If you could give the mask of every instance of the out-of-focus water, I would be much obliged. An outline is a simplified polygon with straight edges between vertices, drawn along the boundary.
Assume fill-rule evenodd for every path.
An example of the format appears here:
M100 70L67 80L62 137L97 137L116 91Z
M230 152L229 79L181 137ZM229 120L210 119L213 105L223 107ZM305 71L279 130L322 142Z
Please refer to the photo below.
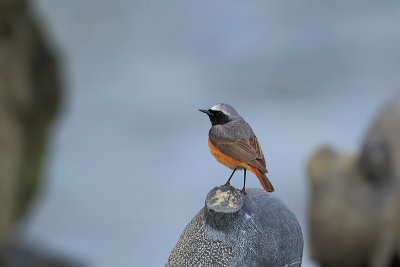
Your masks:
M231 103L252 126L259 139L265 154L270 178L276 189L276 194L288 204L299 219L306 237L306 212L307 186L304 168L307 158L319 144L329 143L344 149L357 149L364 132L375 113L400 87L400 17L400 1L337 1L326 3L315 1L256 1L250 2L214 1L103 1L36 0L35 7L63 56L66 87L64 110L55 128L47 166L47 184L27 223L27 239L40 246L81 259L93 266L163 266L184 228L203 205L206 194L212 188L225 182L231 171L217 163L208 152L207 135L210 124L206 116L196 110L221 102ZM248 180L248 187L261 187L252 173ZM242 187L242 176L239 172L233 179L233 186ZM305 243L304 266L312 266Z

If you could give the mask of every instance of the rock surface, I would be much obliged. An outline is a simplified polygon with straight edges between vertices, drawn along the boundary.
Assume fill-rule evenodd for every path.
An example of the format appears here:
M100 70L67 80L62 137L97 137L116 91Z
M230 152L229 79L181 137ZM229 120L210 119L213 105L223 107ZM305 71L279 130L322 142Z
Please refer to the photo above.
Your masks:
M32 14L28 0L0 0L0 7L0 169L0 267L51 267L82 266L73 263L68 259L42 252L38 248L28 247L21 247L17 232L13 229L17 222L22 219L35 197L42 180L42 169L50 127L59 109L61 89L57 56L49 44L38 20Z
M28 0L5 0L0 2L0 130L0 245L5 241L15 222L21 218L29 206L34 197L41 179L41 172L49 127L58 109L61 89L59 81L58 68L58 62L53 51L49 46L39 24L32 14Z
M0 248L0 266L3 267L84 267L85 265L79 263L75 263L70 257L66 258L59 255L51 255L48 253L44 253L34 248L30 247L24 247L19 244L12 243L4 246Z
M309 214L309 220L310 249L312 258L323 266L338 266L342 267L363 266L399 266L400 252L400 110L400 96L392 99L388 105L381 111L373 122L364 139L359 153L345 153L331 147L323 147L313 154L308 163L308 173L310 185Z
M205 206L193 219L185 229L169 258L166 266L301 266L303 247L303 241L301 229L296 218L284 203L272 194L260 189L248 189L246 195L234 188L223 185L213 189L208 193Z

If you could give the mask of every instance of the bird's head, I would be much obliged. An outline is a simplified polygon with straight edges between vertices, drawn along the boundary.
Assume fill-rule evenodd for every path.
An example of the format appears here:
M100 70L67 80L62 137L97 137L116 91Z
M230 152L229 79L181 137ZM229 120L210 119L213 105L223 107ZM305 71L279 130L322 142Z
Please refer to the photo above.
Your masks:
M233 107L227 104L221 103L215 105L209 109L208 110L200 109L198 110L200 111L207 114L212 124L212 126L217 125L221 125L229 122L236 119L240 118L240 116Z

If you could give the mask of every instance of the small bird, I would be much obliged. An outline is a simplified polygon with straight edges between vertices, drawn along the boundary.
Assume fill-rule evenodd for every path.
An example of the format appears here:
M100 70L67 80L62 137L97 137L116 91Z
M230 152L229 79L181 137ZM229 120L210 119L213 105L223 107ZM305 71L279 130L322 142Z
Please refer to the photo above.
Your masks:
M227 104L220 103L207 110L201 109L198 110L208 115L212 125L209 131L208 143L211 154L215 157L217 161L234 170L226 183L230 187L230 180L237 169L244 169L244 182L242 192L245 192L246 170L249 170L257 176L264 189L268 192L273 192L274 188L266 175L267 171L266 166L265 159L258 140L250 126L236 111L233 107Z

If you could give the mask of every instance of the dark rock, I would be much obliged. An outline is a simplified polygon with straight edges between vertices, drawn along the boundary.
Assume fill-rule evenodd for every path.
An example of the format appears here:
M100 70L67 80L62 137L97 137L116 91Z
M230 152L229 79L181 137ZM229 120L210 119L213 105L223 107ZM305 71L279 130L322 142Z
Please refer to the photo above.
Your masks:
M260 189L248 189L246 195L234 188L225 185L215 188L208 193L205 206L195 217L185 229L169 258L166 266L301 266L303 247L303 241L301 229L296 218L284 203L272 194Z
M15 243L13 242L0 247L0 266L3 267L82 267L86 265L79 264L70 259L56 255L49 255L49 253L45 253L31 247L22 246L19 242Z
M0 245L6 240L15 223L22 218L32 203L41 182L43 162L45 155L49 129L59 108L61 89L57 56L47 41L46 35L42 31L42 25L34 18L28 0L5 0L0 2L0 140Z
M397 96L381 111L372 123L363 140L359 153L342 152L332 147L324 147L319 149L313 154L308 163L308 173L310 185L309 212L309 232L310 248L312 259L324 266L338 266L342 267L363 266L398 266L396 262L400 255L400 109L400 96Z

